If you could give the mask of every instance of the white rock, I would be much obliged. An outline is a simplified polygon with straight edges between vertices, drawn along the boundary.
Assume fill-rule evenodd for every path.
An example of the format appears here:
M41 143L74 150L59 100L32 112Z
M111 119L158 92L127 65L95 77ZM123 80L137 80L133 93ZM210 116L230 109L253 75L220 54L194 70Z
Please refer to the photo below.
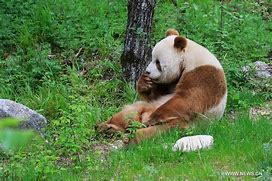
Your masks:
M209 148L213 145L213 141L214 141L213 137L209 135L194 135L196 136L192 136L184 137L178 140L172 148L173 151L180 151L187 152L194 151L205 148Z

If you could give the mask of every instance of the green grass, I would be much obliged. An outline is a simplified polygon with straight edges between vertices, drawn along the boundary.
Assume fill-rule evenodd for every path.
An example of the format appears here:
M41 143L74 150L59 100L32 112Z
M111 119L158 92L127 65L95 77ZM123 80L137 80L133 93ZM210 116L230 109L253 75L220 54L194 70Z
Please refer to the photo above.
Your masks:
M257 2L253 1L234 1L221 5L220 2L210 0L200 1L195 0L185 1L178 1L178 7L173 6L172 1L157 1L152 34L152 45L160 40L168 28L176 28L184 35L210 49L219 59L224 67L228 83L228 102L226 114L223 120L209 124L203 123L184 132L175 130L139 144L111 152L104 160L101 152L92 150L93 144L112 141L98 137L93 125L105 120L118 111L125 104L134 102L137 98L134 88L123 81L120 63L120 57L122 52L127 18L126 5L128 1L87 1L57 0L41 1L27 0L23 2L16 0L12 1L1 1L0 22L0 97L15 100L32 108L43 114L49 121L45 137L47 143L35 136L28 147L10 152L0 151L0 178L7 180L111 180L202 180L234 179L238 177L219 175L223 172L261 172L262 176L257 178L265 180L272 176L272 122L267 117L254 122L247 116L250 107L259 106L271 100L271 82L256 82L253 74L241 72L241 67L257 60L268 61L268 56L272 49L271 16L271 4L269 0ZM175 141L184 135L209 134L214 136L215 142L213 149L190 153L171 152L171 147ZM237 115L234 121L228 118L228 114L234 111ZM79 57L74 57L80 48L84 48ZM247 176L240 178L250 180L255 177ZM225 15L221 17L222 7Z
M177 130L173 132L160 136L153 140L146 141L140 145L128 147L128 149L112 153L108 159L106 169L108 170L105 174L105 179L110 178L114 178L117 180L130 180L134 179L145 180L183 180L187 178L194 180L206 180L219 178L223 178L220 173L230 171L257 171L261 172L263 162L272 161L270 157L266 157L263 148L263 144L270 141L272 134L271 124L266 120L261 120L255 123L245 117L241 117L234 123L224 120L214 123L209 126L204 126L205 128L201 130L202 126L194 129L192 134L209 134L214 136L215 140L215 144L211 150L203 150L198 152L186 153L172 152L169 146L182 136ZM101 172L105 172L105 168L101 167ZM164 148L164 144L168 144L168 148ZM97 178L102 177L98 173Z

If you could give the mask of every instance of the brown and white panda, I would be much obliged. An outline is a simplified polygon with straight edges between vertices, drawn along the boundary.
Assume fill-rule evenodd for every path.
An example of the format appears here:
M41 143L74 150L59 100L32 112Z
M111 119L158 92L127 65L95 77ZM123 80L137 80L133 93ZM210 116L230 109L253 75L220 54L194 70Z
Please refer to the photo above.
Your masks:
M183 37L174 29L169 29L166 33L166 37L156 44L152 52L152 59L145 72L140 78L137 85L137 90L140 96L145 101L140 101L126 107L120 112L114 115L112 119L98 126L100 130L124 131L128 125L126 119L127 115L135 114L133 119L142 122L149 127L138 129L136 133L135 143L144 139L153 136L159 132L168 130L174 127L187 128L190 123L196 120L201 114L210 119L218 119L222 117L226 106L227 96L227 88L226 81L223 69L220 63L214 55L204 47L191 40Z

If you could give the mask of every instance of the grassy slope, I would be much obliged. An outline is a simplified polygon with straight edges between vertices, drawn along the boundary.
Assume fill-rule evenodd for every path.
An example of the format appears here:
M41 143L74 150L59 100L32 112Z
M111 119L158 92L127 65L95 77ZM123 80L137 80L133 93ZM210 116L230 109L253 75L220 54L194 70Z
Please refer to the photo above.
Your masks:
M272 126L270 120L262 119L254 123L247 116L248 109L252 106L260 104L271 99L270 89L264 84L253 84L249 82L250 76L244 74L239 71L240 67L254 61L259 60L267 61L266 57L271 48L272 41L271 28L271 20L268 13L268 1L262 1L261 5L252 1L227 3L224 7L223 27L222 24L220 3L212 1L190 1L186 3L179 1L178 7L174 7L169 1L158 1L156 9L153 36L154 43L163 37L164 31L171 26L178 29L186 36L204 45L218 56L225 68L229 86L229 95L227 112L234 111L245 116L239 116L232 122L226 117L222 121L207 125L203 124L184 133L175 131L144 142L139 145L116 151L110 154L105 161L101 161L101 153L91 151L92 144L96 142L95 132L93 127L96 122L104 120L120 109L121 105L128 102L133 102L136 98L135 91L123 83L120 69L119 60L122 49L122 43L125 32L126 14L126 1L81 1L63 0L39 2L29 0L22 3L18 1L0 3L5 8L0 12L1 24L0 36L2 40L0 46L2 57L0 61L0 82L3 86L0 90L0 97L16 100L38 110L50 120L46 137L50 144L45 144L34 140L28 148L11 154L0 153L0 177L21 177L26 179L35 178L68 178L73 179L88 178L103 179L107 180L111 178L126 180L130 179L147 180L199 179L234 178L219 176L222 171L262 171L264 175L271 173L272 162L271 145L266 150L263 144L271 142L272 132ZM169 146L165 149L162 144L170 145L182 136L193 134L212 134L215 138L215 144L213 149L192 153L173 153ZM84 52L78 57L74 57L80 48L84 46ZM254 97L251 90L255 91ZM253 177L244 177L249 179Z

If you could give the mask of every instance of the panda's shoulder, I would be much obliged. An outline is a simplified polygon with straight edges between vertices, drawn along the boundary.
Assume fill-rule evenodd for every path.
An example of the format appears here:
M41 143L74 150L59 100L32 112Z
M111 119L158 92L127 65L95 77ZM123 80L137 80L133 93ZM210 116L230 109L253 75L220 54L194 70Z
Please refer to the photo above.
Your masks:
M205 47L192 40L186 38L187 42L187 45L185 51L185 60L184 64L185 68L185 72L184 73L192 70L198 67L207 65L212 66L221 70L223 70L223 68L221 64L214 54L211 52Z

